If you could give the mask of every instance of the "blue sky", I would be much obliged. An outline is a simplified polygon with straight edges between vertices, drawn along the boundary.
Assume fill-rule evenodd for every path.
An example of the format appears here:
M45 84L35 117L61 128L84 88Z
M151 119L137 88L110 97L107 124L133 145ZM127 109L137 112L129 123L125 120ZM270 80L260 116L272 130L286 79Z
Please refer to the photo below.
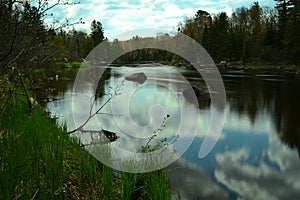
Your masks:
M81 17L86 24L80 24L75 26L75 29L89 32L91 23L94 19L101 22L103 25L105 36L109 38L124 32L142 28L160 28L167 29L171 32L175 30L179 22L184 20L184 18L193 16L199 9L204 10L212 14L216 14L224 10L229 16L237 8L244 6L249 8L255 0L129 0L125 1L117 0L79 0L81 3L77 5L60 5L51 10L56 20L63 21L67 18L71 21L78 21ZM257 0L261 6L267 6L274 7L276 1L272 0ZM50 3L56 0L49 0ZM47 21L51 21L53 19L47 19Z

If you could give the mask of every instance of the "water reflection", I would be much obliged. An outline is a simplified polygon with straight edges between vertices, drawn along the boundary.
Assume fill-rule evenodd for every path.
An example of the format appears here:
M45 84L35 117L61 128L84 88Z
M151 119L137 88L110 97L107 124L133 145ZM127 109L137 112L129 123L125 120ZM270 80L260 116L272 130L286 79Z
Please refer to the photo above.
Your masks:
M143 67L134 69L121 67L122 68L112 68L111 74L118 74L114 71L120 72L118 76L111 76L108 81L104 81L104 91L107 92L124 80L119 76L121 71L124 78L131 73L145 73L147 79L143 84L130 81L125 81L124 86L119 95L112 99L110 107L104 107L103 112L108 113L112 113L114 117L101 115L96 117L101 125L105 129L120 133L120 137L118 147L131 152L140 152L141 146L145 145L154 132L159 129L163 121L164 116L169 115L166 125L163 128L162 135L157 135L150 143L154 146L164 140L165 145L172 143L174 149L176 149L176 156L180 156L182 151L183 153L191 142L197 129L197 125L198 113L197 104L192 104L186 101L182 96L182 92L188 85L184 77L180 75L174 67L163 67L159 68ZM105 101L105 97L99 98L100 101ZM186 140L186 136L191 136Z
M289 75L290 76L268 74L258 75L250 75L248 74L240 76L236 76L235 78L226 76L226 75L235 73L226 72L224 78L227 92L228 102L233 112L237 112L240 115L246 113L248 116L252 124L258 119L258 114L263 111L269 113L273 124L276 128L276 132L284 143L288 144L289 146L298 150L300 157L300 133L299 118L300 108L299 104L300 100L300 77Z
M200 171L205 171L211 178L216 185L221 187L228 195L228 199L297 199L300 195L300 164L298 156L295 150L299 151L299 124L296 113L300 111L296 103L300 101L298 90L300 91L299 77L288 77L280 75L257 76L240 72L224 72L224 78L227 95L227 102L226 111L227 115L222 138L208 156L200 161L197 157L198 148L203 143L203 137L198 137L184 155L184 160L188 170L191 163L202 168ZM206 198L201 192L203 190L200 187L191 192L199 198ZM206 116L209 117L208 113L202 111ZM177 176L177 174L172 173L172 176Z
M300 195L300 163L298 155L300 151L300 128L299 123L300 103L300 78L295 76L288 76L277 74L251 74L240 71L224 71L223 76L227 94L226 120L221 138L211 153L203 159L198 159L198 153L210 120L211 111L210 102L203 103L200 107L198 130L196 138L180 160L170 166L170 177L174 190L174 198L179 194L182 199L194 199L198 198L215 199L297 199ZM149 76L155 77L155 82L167 87L152 87L151 83L152 79L147 79L145 87L139 88L138 83L128 83L129 88L138 88L139 92L132 96L130 105L135 105L144 113L150 108L142 104L143 93L156 93L161 95L153 96L151 101L163 95L161 102L168 108L163 112L176 116L176 110L180 102L185 103L191 115L198 107L185 101L180 93L187 87L177 75L164 69L166 73L157 73L156 69L148 72ZM60 80L59 84L53 84L57 89L53 97L65 99L54 104L49 102L46 107L55 114L63 118L72 128L72 123L67 120L70 116L70 98L72 94L72 81ZM112 67L103 75L97 90L98 106L106 99L106 95L122 75L131 70L126 67ZM102 115L97 122L103 128L117 132L121 131L115 121L109 116ZM160 120L150 114L141 117L134 106L129 108L135 122L142 126L147 126L151 118ZM193 85L202 80L195 72L180 68L180 73L184 74ZM124 147L131 151L144 143L134 142L129 138L120 136ZM178 126L178 121L170 121L170 126L167 130L171 135ZM189 140L188 134L190 126L186 126L187 136L181 140ZM169 93L165 88L171 88L179 93ZM136 143L138 145L132 148L132 143ZM123 111L122 105L117 111ZM109 109L102 112L110 112Z
M228 196L226 192L223 188L213 182L211 178L201 167L197 165L193 165L187 162L185 162L181 159L173 163L169 168L171 169L170 172L171 173L170 180L172 184L173 190L173 199L189 199L187 200L194 199L226 199Z

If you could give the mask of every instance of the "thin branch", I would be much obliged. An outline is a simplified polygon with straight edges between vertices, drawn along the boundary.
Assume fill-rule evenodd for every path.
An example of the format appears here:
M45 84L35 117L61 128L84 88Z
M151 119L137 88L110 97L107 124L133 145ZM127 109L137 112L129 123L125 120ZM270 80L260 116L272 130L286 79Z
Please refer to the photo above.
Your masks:
M22 49L16 57L9 62L6 66L9 67L9 65L10 65L18 59L24 51L24 49Z
M13 51L14 44L15 42L17 37L17 33L18 27L17 29L18 24L17 20L15 24L14 36L11 43L9 52L7 53L3 57L0 61L1 62L5 60L7 56L8 57Z
M0 62L2 62L13 52L15 41L16 43L18 28L18 21L16 21L15 26L14 32L14 36L11 43L10 47L9 52L6 53L0 60Z
M33 108L33 104L30 100L30 97L28 92L27 87L22 77L22 76L19 71L18 68L16 69L18 73L17 73L21 82L21 84L24 90L25 90L25 94L27 99L27 101L30 111L30 117L32 114Z
M99 111L113 98L111 97L106 100L106 101L96 112L92 114L92 109L90 109L90 113L89 116L85 122L77 128L73 130L68 132L68 134L74 133L75 132L83 128L89 121L91 119L97 114L99 114Z
M100 113L96 113L98 114L112 116L124 116L122 115L118 115L107 113L98 112Z
M58 0L57 3L56 3L42 11L41 14L43 14L54 7L58 5L59 5L60 1L61 0Z
M110 96L101 106L96 112L92 113L93 107L94 109L95 101L94 99L92 102L91 107L89 112L89 116L85 122L77 128L73 130L68 132L68 134L70 134L83 129L83 128L95 115L100 114L102 113L100 112L107 103L111 101L114 97L120 95L121 93L120 91L124 85L124 79L122 82L115 87L114 91L111 92Z

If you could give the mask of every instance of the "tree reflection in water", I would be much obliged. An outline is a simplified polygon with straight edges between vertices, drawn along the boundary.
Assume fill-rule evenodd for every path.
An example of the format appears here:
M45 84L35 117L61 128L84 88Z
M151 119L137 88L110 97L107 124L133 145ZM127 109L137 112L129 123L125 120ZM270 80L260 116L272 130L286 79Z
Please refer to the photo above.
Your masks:
M226 72L223 78L224 80L227 93L227 100L232 110L240 114L245 114L245 111L253 124L257 118L258 111L266 110L267 112L272 114L273 124L278 134L281 141L293 148L297 148L300 158L300 122L299 120L300 108L299 104L300 100L300 80L299 76L289 75L282 76L272 75L262 75L246 74L234 76L232 74L227 76Z

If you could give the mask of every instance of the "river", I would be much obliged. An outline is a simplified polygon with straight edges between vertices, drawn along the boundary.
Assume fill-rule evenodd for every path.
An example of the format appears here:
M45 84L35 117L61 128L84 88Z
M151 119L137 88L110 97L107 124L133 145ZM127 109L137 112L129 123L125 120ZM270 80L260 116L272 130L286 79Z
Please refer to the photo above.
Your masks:
M186 113L184 118L192 123L183 127L187 135L192 138L191 143L179 159L167 168L175 199L300 199L300 116L300 77L295 75L262 72L258 73L246 72L242 70L231 71L227 70L221 72L225 87L227 100L225 108L226 116L222 133L218 141L212 150L206 157L199 159L198 154L206 133L212 112L215 109L208 100L198 101L199 105L195 105L183 97L182 93L188 85L185 79L192 84L203 86L203 80L199 74L193 70L182 67L166 66L147 66L140 68L126 67L109 67L102 76L97 87L97 95L93 110L97 110L115 91L118 86L120 94L111 100L110 106L105 106L96 117L96 122L87 124L85 129L103 129L115 132L119 136L117 140L119 147L135 152L149 137L148 132L159 128L166 114L170 115L163 130L170 143L177 143L171 139L179 128L180 120L183 120L181 106L183 106ZM60 122L67 124L69 130L76 128L80 123L74 119L74 112L83 122L89 112L89 106L93 100L93 87L87 86L85 102L91 102L77 105L73 98L77 95L73 91L73 86L76 75L72 73L66 73L56 80L49 81L49 87L54 88L53 92L47 96L54 101L44 103L45 107L53 116L57 116ZM123 80L122 76L132 70L145 73L148 79L142 84L135 82ZM193 119L199 117L195 135L192 134L194 126ZM92 141L92 137L82 137L82 143L86 144ZM125 112L129 112L131 119L121 116ZM130 132L134 134L129 137L123 132ZM133 138L145 138L142 142Z

